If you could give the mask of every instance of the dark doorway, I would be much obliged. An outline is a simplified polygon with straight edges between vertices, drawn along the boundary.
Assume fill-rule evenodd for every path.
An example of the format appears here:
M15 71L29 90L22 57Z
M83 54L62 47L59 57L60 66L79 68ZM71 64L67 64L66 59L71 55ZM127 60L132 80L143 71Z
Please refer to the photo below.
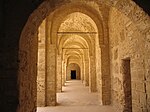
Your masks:
M76 79L76 70L71 70L71 79Z
M124 59L126 60L122 60L122 67L123 81L123 87L125 96L125 100L124 98L125 101L124 110L123 112L132 112L132 102L131 87L131 76L130 63L130 59Z

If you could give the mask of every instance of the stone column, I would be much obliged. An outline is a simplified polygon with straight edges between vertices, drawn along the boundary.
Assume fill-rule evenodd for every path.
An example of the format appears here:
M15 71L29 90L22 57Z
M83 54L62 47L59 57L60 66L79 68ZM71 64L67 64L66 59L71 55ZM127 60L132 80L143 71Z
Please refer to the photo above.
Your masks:
M65 69L66 65L64 61L62 61L62 84L64 87L65 83Z
M40 47L38 51L38 70L37 73L38 71L37 76L37 106L45 106L45 49Z
M85 82L85 86L89 86L89 61L87 60L85 60L85 72L84 76L85 80L84 78Z
M47 44L46 51L46 105L49 106L55 106L56 104L56 46L53 44Z
M66 79L67 81L71 80L71 75L70 66L69 64L66 68Z
M66 79L67 75L66 77L67 73L67 65L65 61L64 68L64 84L66 81Z
M96 70L95 61L95 57L94 56L90 56L90 71L89 84L90 92L96 92L97 88L96 90Z
M61 55L57 55L57 92L62 92L62 60Z
M81 69L81 80L83 84L84 82L84 62L82 60Z
M39 28L38 41L39 39L38 44L38 65L37 70L38 68L37 73L37 106L40 107L46 106L45 105L45 21L43 21Z
M111 97L111 83L110 70L110 66L109 51L108 46L102 46L101 49L101 66L102 80L102 103L103 105L107 105L111 103L111 99L110 101Z

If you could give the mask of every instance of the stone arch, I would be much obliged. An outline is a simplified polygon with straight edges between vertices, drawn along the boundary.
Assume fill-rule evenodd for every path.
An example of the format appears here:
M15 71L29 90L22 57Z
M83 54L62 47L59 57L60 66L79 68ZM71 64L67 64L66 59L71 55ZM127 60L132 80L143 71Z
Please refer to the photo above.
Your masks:
M104 38L103 34L104 36L103 32L104 28L103 28L104 26L102 22L100 12L99 12L90 6L87 5L81 2L82 3L70 3L66 4L61 7L57 9L56 10L56 11L53 16L54 16L53 19L55 18L56 22L54 22L53 24L55 23L55 25L52 29L53 35L53 40L52 38L53 43L56 43L57 39L57 33L59 29L61 24L65 19L64 17L65 17L70 14L78 12L82 13L90 17L95 23L98 31L97 30L98 34L98 37L100 42L98 43L103 44L104 44Z
M48 15L56 8L64 3L65 5L65 2L64 1L56 3L57 4L52 3L49 1L44 1L31 15L28 20L21 34L19 46L19 61L20 59L18 75L19 95L19 99L18 112L25 112L29 111L35 112L36 110L36 103L33 104L33 102L36 102L36 67L37 57L36 53L37 49L37 40L36 35L37 37L37 31L40 24L46 17ZM140 31L143 32L148 31L150 27L149 16L145 13L142 10L142 9L137 6L133 1L129 0L107 0L102 0L98 2L101 2L111 7L115 7L116 8L130 18ZM27 87L26 84L29 85L32 89L32 91L28 91L28 86ZM29 79L28 82L24 83L24 81L25 79ZM31 96L26 97L28 93ZM144 18L144 20L139 19L141 18ZM29 98L33 97L32 98L32 99ZM23 100L26 99L26 101ZM33 82L35 83L30 83Z
M85 44L81 46L81 48L85 48L89 49L90 54L92 55L92 49L94 49L88 46L93 46L92 42L93 44L93 41L89 39L91 38L87 35L77 34L78 37L82 38L82 42L83 40ZM59 42L59 46L58 50L59 48L59 53L61 53L61 47L62 49L64 42L68 39L67 35L66 37L62 37Z
M81 69L81 67L80 63L72 61L67 64L70 64L74 63L77 64Z
M68 56L70 52L71 55L72 53L75 54L82 55L83 53L83 51L78 49L73 50L75 51L69 50L65 51L65 52Z
M71 55L67 56L68 61L70 58L75 58L80 59L82 57L78 54L72 54L74 55L70 54Z
M82 45L85 47L89 47L89 42L88 44L87 39L84 38L78 35L77 35L79 39L80 37L81 42L85 43ZM60 38L64 38L60 40L59 45L62 46L64 45L62 44L65 44L68 39L69 41L69 38L65 37L67 38L63 37L65 38L62 37ZM70 37L72 37L71 35ZM91 44L90 43L90 45L91 45Z
M67 77L66 75L67 80L70 80L71 78L71 70L75 70L76 72L76 79L79 80L81 79L81 70L80 66L76 63L70 63L67 67L67 75L66 73Z
M76 58L76 60L79 60L83 57L79 54L76 53L72 54L71 54L66 57L67 59L67 66L69 63L71 58Z

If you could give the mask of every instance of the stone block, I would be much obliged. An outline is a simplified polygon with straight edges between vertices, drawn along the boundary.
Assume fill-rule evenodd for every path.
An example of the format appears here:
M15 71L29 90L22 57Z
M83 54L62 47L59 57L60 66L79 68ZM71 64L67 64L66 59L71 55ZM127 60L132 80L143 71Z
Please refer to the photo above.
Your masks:
M146 90L149 94L150 92L150 81L146 81Z
M135 69L134 71L134 68L131 72L131 80L134 81L144 81L145 80L145 76L144 73L145 75L145 70L143 69Z
M139 106L142 108L146 108L147 106L147 97L146 93L144 93L140 92L140 102Z
M132 105L132 111L135 112L143 112L141 107L140 107L136 105Z
M136 90L144 93L146 92L145 83L143 82L137 82L135 83L136 89Z

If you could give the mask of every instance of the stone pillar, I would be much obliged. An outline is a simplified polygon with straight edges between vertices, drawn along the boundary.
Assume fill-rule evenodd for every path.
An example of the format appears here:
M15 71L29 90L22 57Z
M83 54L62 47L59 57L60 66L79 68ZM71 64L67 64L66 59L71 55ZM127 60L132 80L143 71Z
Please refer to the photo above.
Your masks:
M57 55L57 92L62 92L62 60L61 55Z
M110 101L111 97L111 83L110 70L110 66L109 51L108 46L102 46L101 49L101 66L102 80L102 103L103 105L107 105L111 103L111 99Z
M46 51L46 105L49 106L55 106L56 104L56 46L53 44L47 44Z
M84 76L85 80L84 78L85 82L85 86L89 86L89 61L87 60L85 60L85 72Z
M70 65L68 65L66 69L66 79L67 81L71 80L71 74Z
M45 49L42 48L38 50L38 70L37 73L38 71L37 76L37 106L45 106Z
M82 60L81 69L81 80L83 84L84 82L84 62Z
M45 106L45 21L43 21L39 28L38 41L38 65L37 70L38 68L37 73L37 105L38 107L42 107Z
M64 61L62 61L62 84L64 87L66 79L65 78L66 76L65 75L66 67L65 69L66 65Z
M62 59L62 86L66 85L64 83L64 61Z
M64 70L64 84L66 82L67 72L67 65L65 61Z
M90 71L89 84L90 92L96 92L97 88L96 90L96 70L95 61L95 57L94 56L90 56Z

